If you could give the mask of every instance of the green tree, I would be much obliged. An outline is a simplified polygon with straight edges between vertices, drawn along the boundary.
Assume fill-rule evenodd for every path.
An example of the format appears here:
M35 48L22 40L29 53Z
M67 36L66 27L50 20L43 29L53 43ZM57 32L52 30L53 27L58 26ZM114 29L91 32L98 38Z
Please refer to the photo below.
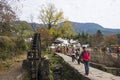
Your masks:
M68 21L64 21L66 22L63 22L63 25L59 27L58 32L59 36L66 38L70 38L71 36L72 34L73 36L73 28L72 24Z
M88 39L89 41L89 35L87 33L83 32L80 34L78 34L78 38L81 43L84 44L88 44L89 43Z
M59 35L58 30L55 28L51 28L49 31L51 35L53 38L54 41Z
M62 22L64 20L63 13L62 11L58 11L54 5L52 4L48 4L47 7L43 6L44 7L41 7L39 19L49 28L47 29L51 29L51 27L55 26L60 22Z

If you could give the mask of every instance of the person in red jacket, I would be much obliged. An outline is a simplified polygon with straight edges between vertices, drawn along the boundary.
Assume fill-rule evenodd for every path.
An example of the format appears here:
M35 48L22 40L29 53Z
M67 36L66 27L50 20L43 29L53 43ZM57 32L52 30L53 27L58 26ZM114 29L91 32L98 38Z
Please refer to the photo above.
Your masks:
M91 55L90 55L89 51L87 51L85 47L83 47L83 51L80 56L80 57L83 61L85 69L85 75L88 76L89 74L89 67Z

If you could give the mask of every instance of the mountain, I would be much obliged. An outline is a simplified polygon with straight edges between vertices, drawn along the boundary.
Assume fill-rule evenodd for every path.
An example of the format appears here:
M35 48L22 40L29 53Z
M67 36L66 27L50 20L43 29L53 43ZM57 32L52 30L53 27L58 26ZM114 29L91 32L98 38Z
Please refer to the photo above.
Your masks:
M83 23L73 22L69 22L73 25L75 32L76 33L80 33L84 32L90 34L94 34L98 31L96 30L99 30L103 33L101 34L106 34L104 35L109 34L115 34L120 33L120 29L115 29L105 28L102 26L96 23Z
M96 30L100 30L102 33L102 34L106 35L107 34L115 34L120 33L120 29L117 29L105 28L102 26L96 23L82 23L74 22L70 21L70 22L73 26L75 34L76 33L80 33L84 32L90 34L94 34L98 31ZM43 26L43 24L33 23L28 23L35 28L37 28L41 26ZM63 23L60 23L61 26Z

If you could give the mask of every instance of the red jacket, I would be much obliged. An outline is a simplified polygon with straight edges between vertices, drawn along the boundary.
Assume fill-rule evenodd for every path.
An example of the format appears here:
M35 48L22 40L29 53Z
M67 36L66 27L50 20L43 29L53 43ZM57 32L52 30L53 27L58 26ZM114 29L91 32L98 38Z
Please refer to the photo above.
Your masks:
M83 61L90 61L91 56L89 52L89 51L84 50L82 54L82 57Z

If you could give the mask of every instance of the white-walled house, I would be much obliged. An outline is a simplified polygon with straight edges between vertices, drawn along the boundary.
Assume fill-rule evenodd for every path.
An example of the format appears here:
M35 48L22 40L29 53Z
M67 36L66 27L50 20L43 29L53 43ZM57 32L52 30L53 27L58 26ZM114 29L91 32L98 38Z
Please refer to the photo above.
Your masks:
M31 42L32 40L32 38L25 38L26 43L27 42Z

